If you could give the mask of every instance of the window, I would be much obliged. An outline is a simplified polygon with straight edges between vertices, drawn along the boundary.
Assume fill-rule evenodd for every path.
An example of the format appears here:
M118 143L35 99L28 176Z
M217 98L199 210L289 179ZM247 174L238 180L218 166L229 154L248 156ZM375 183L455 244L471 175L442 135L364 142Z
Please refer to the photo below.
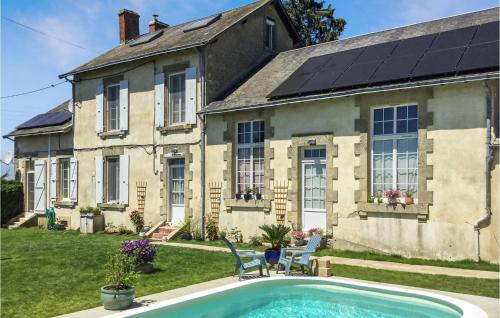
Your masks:
M119 102L120 94L120 84L115 84L107 86L107 108L106 112L107 118L107 130L111 131L114 130L119 130L120 126L120 120L119 116L120 112L120 100Z
M268 18L266 18L265 40L265 48L272 50L274 50L275 27L275 23L272 19Z
M119 157L106 157L106 170L107 192L107 202L119 202L120 174L120 162Z
M264 121L253 121L251 122L246 122L238 123L237 130L236 175L236 187L238 193L243 193L248 188L258 188L260 193L264 194Z
M178 159L171 159L169 163L170 167L171 179L171 200L172 200L171 204L176 205L184 205L184 158L180 158Z
M169 122L171 125L182 124L186 122L186 111L185 88L185 73L183 72L169 75L168 85L169 89Z
M400 191L411 191L416 199L417 198L418 156L418 136L417 132L418 124L418 106L414 105L402 106L378 108L373 110L372 140L371 183L371 191L373 195L380 194L389 189L397 189Z
M69 200L70 196L70 160L68 159L62 159L61 158L59 168L60 166L60 197L64 200Z

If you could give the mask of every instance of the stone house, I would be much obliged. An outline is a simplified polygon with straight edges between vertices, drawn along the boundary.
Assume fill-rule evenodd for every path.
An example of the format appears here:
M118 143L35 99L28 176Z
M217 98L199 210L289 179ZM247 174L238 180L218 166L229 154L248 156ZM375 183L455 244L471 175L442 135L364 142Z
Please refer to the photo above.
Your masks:
M220 227L229 229L238 227L246 238L259 232L258 225L277 222L304 229L323 228L338 248L370 250L409 256L448 259L473 259L478 257L495 262L499 260L499 235L498 76L498 8L486 10L282 52L224 99L211 103L200 112L206 116L207 135L206 148L206 183L221 182L222 194L221 207L215 207ZM237 200L237 194L254 187L260 188L262 200ZM388 204L387 198L376 198L389 189L401 190L397 204ZM404 193L412 192L414 204L404 204Z
M74 97L74 155L78 163L78 204L70 211L62 210L57 213L71 219L70 228L79 228L78 207L99 206L108 224L131 226L129 213L134 210L144 211L145 224L154 226L165 221L180 222L189 217L202 220L203 157L201 151L204 139L203 118L196 115L206 104L224 97L238 84L279 52L289 50L301 43L279 0L258 1L242 7L194 21L172 26L158 20L156 15L149 24L149 33L139 35L139 14L128 9L118 12L120 41L118 46L60 77L72 78Z
M69 213L77 201L78 190L77 175L77 161L73 153L73 140L72 101L68 100L45 113L37 115L20 125L5 137L14 140L15 167L16 179L24 183L24 205L26 213L25 217L27 220L39 214L43 214L46 207L53 205L58 207L62 214ZM69 218L61 217L61 222L69 223Z

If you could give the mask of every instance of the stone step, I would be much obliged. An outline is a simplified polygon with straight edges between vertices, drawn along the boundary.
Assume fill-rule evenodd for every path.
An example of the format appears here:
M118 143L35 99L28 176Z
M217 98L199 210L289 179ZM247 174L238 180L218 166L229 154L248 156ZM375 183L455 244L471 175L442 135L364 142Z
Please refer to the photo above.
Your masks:
M165 234L161 233L153 233L152 239L159 240L163 240L164 236L166 236Z

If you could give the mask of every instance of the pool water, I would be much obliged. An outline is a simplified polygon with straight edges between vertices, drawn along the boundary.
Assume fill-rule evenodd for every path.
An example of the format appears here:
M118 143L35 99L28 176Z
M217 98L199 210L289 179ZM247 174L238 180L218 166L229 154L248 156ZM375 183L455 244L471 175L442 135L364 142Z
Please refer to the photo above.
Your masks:
M462 315L458 307L446 302L422 296L416 297L394 292L385 292L381 289L354 287L346 284L307 280L293 280L267 281L263 280L260 282L228 290L132 316L136 318L171 318L175 317L190 318L214 317L227 318L239 318L328 317L357 318L456 318Z

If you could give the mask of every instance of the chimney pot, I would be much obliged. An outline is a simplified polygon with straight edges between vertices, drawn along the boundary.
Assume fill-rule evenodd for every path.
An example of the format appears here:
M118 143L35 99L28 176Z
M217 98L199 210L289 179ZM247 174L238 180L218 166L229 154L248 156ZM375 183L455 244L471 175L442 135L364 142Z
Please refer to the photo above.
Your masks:
M119 19L119 23L120 43L124 43L139 36L139 14L131 10L121 9L118 13Z
M153 14L153 18L149 23L149 29L150 33L155 32L161 29L164 29L169 27L170 26L166 23L159 21L158 18L159 15L155 14Z

